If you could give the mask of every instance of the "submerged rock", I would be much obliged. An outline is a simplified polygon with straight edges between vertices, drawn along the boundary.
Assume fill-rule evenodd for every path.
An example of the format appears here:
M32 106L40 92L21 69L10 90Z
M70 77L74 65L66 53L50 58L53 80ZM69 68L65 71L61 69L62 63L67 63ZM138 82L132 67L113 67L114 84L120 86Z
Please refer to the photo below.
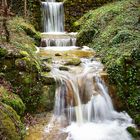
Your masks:
M65 66L61 66L60 65L59 70L68 71L69 71L69 68Z

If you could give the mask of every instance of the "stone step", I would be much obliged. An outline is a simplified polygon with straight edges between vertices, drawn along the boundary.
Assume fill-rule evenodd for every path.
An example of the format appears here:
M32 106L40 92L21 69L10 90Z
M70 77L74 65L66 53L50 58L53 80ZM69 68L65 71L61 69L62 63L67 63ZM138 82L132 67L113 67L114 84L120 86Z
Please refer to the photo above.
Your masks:
M76 38L77 33L75 32L70 33L64 32L43 32L45 33L41 33L41 38L44 39L44 38L47 39L63 39Z

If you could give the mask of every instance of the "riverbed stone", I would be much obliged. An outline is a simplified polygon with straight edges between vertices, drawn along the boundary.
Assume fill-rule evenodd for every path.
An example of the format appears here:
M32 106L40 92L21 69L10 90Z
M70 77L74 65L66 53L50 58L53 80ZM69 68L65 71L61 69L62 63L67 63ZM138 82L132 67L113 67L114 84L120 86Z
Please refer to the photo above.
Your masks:
M80 58L74 58L67 60L64 65L72 65L76 66L80 65L81 61Z
M43 40L42 38L41 42L40 47L47 47L47 45L46 40Z
M69 71L69 68L65 66L61 66L60 65L59 70L68 71Z

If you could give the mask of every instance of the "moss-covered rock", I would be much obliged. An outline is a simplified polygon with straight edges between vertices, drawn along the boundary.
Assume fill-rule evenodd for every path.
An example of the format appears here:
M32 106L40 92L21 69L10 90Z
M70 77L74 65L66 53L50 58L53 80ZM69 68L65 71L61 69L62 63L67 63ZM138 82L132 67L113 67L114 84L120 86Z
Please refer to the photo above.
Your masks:
M41 67L42 65L42 71L45 72L50 72L51 70L51 66L47 65L49 64L43 63L42 63Z
M69 71L69 68L65 66L61 66L60 65L59 70L68 71Z
M34 51L36 50L35 46L39 46L41 38L41 36L40 32L36 31L33 25L29 23L30 22L26 20L21 17L15 17L11 19L8 22L8 27L10 34L10 43L14 45L15 46L22 48L22 46L24 46L24 51L28 51L29 51L28 48L32 49ZM25 50L26 47L27 49L28 50Z
M22 101L19 96L13 93L12 93L2 86L0 86L0 101L10 106L16 111L18 115L23 115L24 111L25 111L25 106L23 102Z
M45 72L41 74L41 79L43 84L46 85L54 85L55 83L55 78L49 75L47 75L49 74Z
M127 127L127 131L131 134L133 138L139 138L138 132L137 132L136 128L129 126L131 127Z
M3 47L5 46L0 46L0 58L5 56L7 54L7 50Z
M7 23L10 34L10 42L7 44L6 42L3 48L5 48L7 52L5 56L0 59L0 68L1 66L0 72L4 73L5 77L5 80L10 82L13 88L13 93L18 94L25 104L27 110L31 112L35 111L39 102L40 98L41 93L42 94L41 90L42 86L42 82L40 78L40 73L42 69L41 62L37 55L36 54L36 41L39 41L40 35L29 22L20 17L14 17L9 20L8 19ZM37 38L35 37L38 36ZM3 42L5 41L4 39Z
M54 103L55 99L54 101L55 95L55 83L54 85L50 85L44 86L42 87L42 91L43 93L40 100L40 104L38 106L38 110L41 111L51 111L54 107Z
M2 140L6 139L7 140L19 140L23 139L23 137L25 133L25 129L22 123L21 122L19 117L13 109L9 106L0 102L0 139Z
M81 61L80 58L74 58L67 60L64 65L72 65L76 66L80 65Z

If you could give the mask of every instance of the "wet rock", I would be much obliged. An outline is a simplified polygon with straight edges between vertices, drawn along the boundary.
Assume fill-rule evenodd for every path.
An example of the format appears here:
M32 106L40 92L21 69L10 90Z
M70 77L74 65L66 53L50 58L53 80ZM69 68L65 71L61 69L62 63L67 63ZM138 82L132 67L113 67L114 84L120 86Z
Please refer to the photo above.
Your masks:
M72 58L71 60L70 58L67 62L66 61L64 65L72 65L76 66L80 65L81 61L79 58Z
M42 38L41 42L40 47L47 47L47 45L46 40L43 40Z
M59 53L56 53L55 56L63 56Z
M69 71L69 68L65 66L61 66L60 65L59 70L68 71Z
M25 133L25 128L21 122L19 117L13 109L9 106L0 102L0 139L2 140L6 139L4 140L19 140L23 139L23 137Z
M107 83L108 81L108 74L105 72L101 72L100 75L104 82Z

